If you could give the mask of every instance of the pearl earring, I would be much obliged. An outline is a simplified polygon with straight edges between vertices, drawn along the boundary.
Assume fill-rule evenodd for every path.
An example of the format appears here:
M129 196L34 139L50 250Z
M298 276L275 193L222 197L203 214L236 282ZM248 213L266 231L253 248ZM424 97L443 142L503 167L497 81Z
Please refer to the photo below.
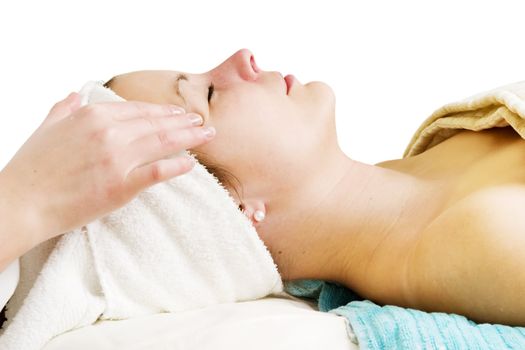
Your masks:
M260 210L256 210L254 214L254 219L259 222L263 220L265 218L265 214L264 212Z

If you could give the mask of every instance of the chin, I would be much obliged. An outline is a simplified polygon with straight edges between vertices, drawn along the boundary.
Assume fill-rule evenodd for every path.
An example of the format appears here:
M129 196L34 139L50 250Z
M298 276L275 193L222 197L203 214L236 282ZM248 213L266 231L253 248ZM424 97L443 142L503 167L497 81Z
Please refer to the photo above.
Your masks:
M332 88L327 84L321 81L312 81L305 84L315 97L311 99L315 105L321 108L321 114L325 114L332 115L332 118L335 111L335 94Z
M334 103L335 105L335 94L331 86L324 82L320 81L311 81L304 85L312 89L316 89L316 94L318 94L320 98L324 99L328 99Z

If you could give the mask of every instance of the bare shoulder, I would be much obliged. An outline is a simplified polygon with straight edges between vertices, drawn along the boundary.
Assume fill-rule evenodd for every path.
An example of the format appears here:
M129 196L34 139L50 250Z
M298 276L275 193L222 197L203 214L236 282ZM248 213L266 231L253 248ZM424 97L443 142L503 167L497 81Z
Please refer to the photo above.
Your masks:
M477 238L495 238L499 239L512 237L516 234L525 238L525 184L516 183L487 187L474 192L461 199L445 210L431 222L418 237L414 247L423 242L435 239L460 239L465 241Z
M520 296L525 292L525 262L522 258L525 253L525 184L505 184L482 189L467 196L448 208L425 228L418 237L411 250L406 269L407 283L410 287L410 302L413 307L429 311L449 312L462 314L477 322L487 322L509 324L525 324L523 310L518 307Z
M451 219L463 225L471 225L485 233L492 233L500 235L509 234L515 232L525 236L525 184L517 183L508 184L493 186L478 190L467 196L451 207L446 215Z

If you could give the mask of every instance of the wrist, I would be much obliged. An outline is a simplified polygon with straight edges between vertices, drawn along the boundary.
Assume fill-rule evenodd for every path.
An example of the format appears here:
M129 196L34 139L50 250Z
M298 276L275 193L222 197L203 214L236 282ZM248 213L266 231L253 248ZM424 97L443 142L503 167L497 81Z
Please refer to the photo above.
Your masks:
M0 217L3 223L0 229L0 241L2 245L1 263L4 268L13 260L24 254L42 241L41 233L45 231L41 225L41 216L34 200L28 198L28 194L21 191L17 188L16 179L11 178L3 169L0 173Z

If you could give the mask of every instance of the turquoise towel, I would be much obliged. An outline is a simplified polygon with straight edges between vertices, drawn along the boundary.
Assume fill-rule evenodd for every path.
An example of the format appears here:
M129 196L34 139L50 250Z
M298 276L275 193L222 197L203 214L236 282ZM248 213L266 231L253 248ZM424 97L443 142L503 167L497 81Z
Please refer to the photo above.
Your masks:
M461 315L438 312L429 313L411 308L404 308L392 305L379 306L369 300L365 300L350 290L338 284L325 281L313 280L299 280L284 283L285 292L295 296L317 300L319 311L330 312L345 317L349 322L353 331L357 337L360 350L391 350L400 349L441 350L492 349L496 350L513 349L525 350L525 328L494 324L477 324Z

